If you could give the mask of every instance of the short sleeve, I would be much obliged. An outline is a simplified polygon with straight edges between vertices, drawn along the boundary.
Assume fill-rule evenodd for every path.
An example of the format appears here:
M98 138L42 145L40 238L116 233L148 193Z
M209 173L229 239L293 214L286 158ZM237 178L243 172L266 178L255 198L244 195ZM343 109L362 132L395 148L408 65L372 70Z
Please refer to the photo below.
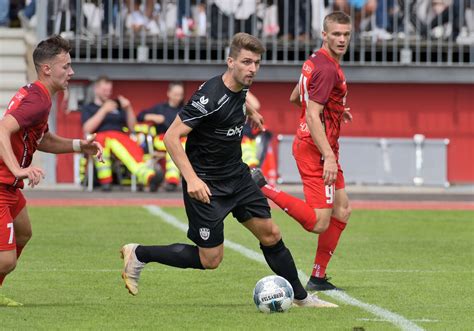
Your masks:
M40 93L36 92L30 92L21 102L18 107L12 110L9 114L13 116L17 121L21 128L26 128L31 127L39 124L44 122L45 118L47 119L49 115L49 111L50 105Z
M188 102L178 114L183 123L192 128L196 128L201 123L205 120L212 111L214 103L209 96L209 95L204 88L195 92Z
M308 91L309 99L322 105L326 104L333 89L337 82L337 71L335 67L331 65L317 65L311 77Z

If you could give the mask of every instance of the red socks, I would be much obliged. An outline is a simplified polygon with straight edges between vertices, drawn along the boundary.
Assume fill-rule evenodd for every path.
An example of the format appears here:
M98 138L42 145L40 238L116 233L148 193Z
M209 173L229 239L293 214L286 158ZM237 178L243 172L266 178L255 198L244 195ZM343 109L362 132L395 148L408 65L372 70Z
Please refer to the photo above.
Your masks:
M16 252L17 258L18 259L22 252L22 250L23 250L25 246L18 246L17 244L16 248ZM4 280L7 275L0 275L0 288L2 285Z
M301 224L305 230L312 232L317 221L315 210L309 206L303 201L269 185L265 185L261 189L265 196L271 200L281 208L289 215ZM331 216L330 223L328 229L319 235L318 244L312 275L314 277L322 278L325 277L326 268L337 245L341 234L347 224Z
M342 222L335 218L331 216L331 220L327 230L319 235L318 244L312 275L314 277L322 278L325 277L326 268L335 250L339 240L340 236L346 225L346 223Z
M317 220L315 211L302 200L292 196L269 185L264 185L261 189L265 196L271 200L287 213L289 215L302 225L303 228L309 232L313 230Z

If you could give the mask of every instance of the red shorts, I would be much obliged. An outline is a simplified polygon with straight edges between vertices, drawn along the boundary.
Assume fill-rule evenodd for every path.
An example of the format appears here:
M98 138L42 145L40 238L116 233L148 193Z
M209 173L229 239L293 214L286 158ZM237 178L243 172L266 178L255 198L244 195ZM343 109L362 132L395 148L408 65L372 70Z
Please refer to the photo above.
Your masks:
M321 155L314 144L311 144L296 137L293 144L293 153L303 184L303 188L306 202L310 207L320 209L333 208L335 197L335 191L346 187L342 170L338 162L338 172L335 184L331 185L325 185L322 177L323 173L323 163L321 160Z
M26 205L26 201L20 189L7 186L0 184L0 250L12 250L16 249L16 241L14 232L13 221Z

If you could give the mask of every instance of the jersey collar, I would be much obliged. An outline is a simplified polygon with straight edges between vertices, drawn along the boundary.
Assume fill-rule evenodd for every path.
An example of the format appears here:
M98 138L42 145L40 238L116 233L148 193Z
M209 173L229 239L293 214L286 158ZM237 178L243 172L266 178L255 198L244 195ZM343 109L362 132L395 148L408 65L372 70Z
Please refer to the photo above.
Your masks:
M50 102L51 102L51 97L49 92L45 86L38 80L33 83L39 87L39 88L43 90L43 92L47 95Z
M339 62L336 60L331 56L330 55L326 49L322 48L321 48L317 51L323 54L325 56L331 61L337 65L339 68Z

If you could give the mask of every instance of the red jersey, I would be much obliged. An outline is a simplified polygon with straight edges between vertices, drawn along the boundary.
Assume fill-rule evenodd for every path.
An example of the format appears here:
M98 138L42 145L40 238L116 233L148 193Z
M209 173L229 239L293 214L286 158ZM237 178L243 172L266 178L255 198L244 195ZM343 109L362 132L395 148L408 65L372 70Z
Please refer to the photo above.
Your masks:
M347 92L346 80L343 72L338 62L329 55L325 49L320 49L308 58L303 65L298 85L302 109L299 127L297 131L297 137L309 143L314 145L309 129L306 122L306 112L308 101L309 100L325 106L320 117L324 127L328 141L337 159L339 147L338 141L340 133L340 128L342 117L344 111ZM319 150L315 146L315 150L320 158Z
M26 85L19 90L11 100L5 115L12 115L17 121L20 127L19 131L10 136L13 151L20 166L24 168L28 167L31 163L33 156L45 133L48 132L48 119L51 106L51 99L48 91L44 85L37 80L35 83ZM0 183L16 187L23 188L23 181L15 177L10 171L0 157Z

